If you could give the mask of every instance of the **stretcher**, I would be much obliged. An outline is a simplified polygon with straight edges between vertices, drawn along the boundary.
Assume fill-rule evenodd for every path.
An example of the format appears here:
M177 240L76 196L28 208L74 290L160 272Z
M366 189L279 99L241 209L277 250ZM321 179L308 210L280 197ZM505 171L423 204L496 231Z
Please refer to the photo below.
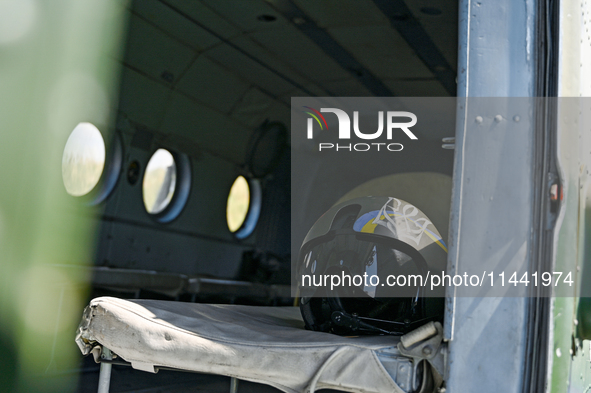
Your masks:
M437 386L443 371L445 348L441 344L441 324L432 323L402 337L388 336L343 337L331 334L306 330L298 307L267 307L232 305L219 305L149 300L126 300L110 297L101 297L92 300L85 310L75 340L84 355L92 354L97 362L102 362L99 380L99 393L108 393L111 364L127 364L138 370L154 373L161 369L170 369L228 376L235 380L245 380L270 385L286 393L312 393L319 389L332 389L349 392L374 393L430 392Z

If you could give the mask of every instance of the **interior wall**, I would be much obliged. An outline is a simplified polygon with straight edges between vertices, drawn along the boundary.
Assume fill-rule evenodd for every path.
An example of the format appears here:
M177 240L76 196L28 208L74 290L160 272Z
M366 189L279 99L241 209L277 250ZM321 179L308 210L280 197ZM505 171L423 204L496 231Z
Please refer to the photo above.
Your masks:
M245 163L249 142L256 129L266 120L283 122L289 128L291 96L367 96L376 94L375 86L384 86L389 95L418 96L449 96L449 73L455 74L456 3L440 0L429 8L418 4L402 5L406 23L427 36L420 46L405 36L403 25L375 0L318 3L313 1L294 1L290 12L279 4L262 1L216 1L140 0L127 5L128 37L122 53L112 55L122 66L116 133L123 139L124 158L120 177L101 214L95 262L99 266L141 269L237 279L243 252L251 250L271 253L287 259L292 252L290 237L290 207L291 177L289 152L285 154L275 171L261 180L263 197L261 215L254 233L244 240L237 240L226 226L226 203L229 190L237 175L249 173ZM152 153L160 147L187 154L191 162L191 190L187 204L177 219L165 224L157 222L144 209L141 192L143 172ZM426 137L413 162L401 160L380 175L413 171L431 171L450 174L453 153L441 149L441 136L450 136L439 127ZM127 181L126 170L134 160L140 163L140 179L133 185ZM358 184L351 183L334 192L333 201ZM435 58L441 60L439 65L424 58L426 47ZM305 17L304 24L291 13L294 9ZM325 38L315 40L316 33Z

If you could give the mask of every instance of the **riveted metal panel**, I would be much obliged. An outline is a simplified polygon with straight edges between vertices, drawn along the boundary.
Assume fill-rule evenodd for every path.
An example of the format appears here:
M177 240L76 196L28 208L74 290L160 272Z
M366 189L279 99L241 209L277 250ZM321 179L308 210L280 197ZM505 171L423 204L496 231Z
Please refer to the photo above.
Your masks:
M527 98L507 98L532 96L535 90L534 44L535 10L533 1L519 2L504 0L494 2L460 1L458 70L458 98L457 116L454 179L450 231L449 273L481 273L492 265L505 266L512 272L514 268L526 266L531 254L531 233L534 180L532 165L534 157L534 132L533 101ZM462 287L449 290L445 319L445 338L449 340L449 374L447 378L447 391L520 392L525 361L528 299L513 297L479 298L462 296Z

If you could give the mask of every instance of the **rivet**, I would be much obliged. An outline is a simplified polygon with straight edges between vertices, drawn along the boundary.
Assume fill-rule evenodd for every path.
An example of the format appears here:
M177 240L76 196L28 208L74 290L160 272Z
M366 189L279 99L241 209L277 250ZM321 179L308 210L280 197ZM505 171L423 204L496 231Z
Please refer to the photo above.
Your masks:
M475 120L477 123L481 123L483 122L483 118L481 116L477 116L475 119Z
M496 115L494 119L496 123L497 122L498 123L502 121L502 119L503 119L501 115Z
M513 118L513 119L515 122L519 122L520 121L520 117L517 115L516 114Z

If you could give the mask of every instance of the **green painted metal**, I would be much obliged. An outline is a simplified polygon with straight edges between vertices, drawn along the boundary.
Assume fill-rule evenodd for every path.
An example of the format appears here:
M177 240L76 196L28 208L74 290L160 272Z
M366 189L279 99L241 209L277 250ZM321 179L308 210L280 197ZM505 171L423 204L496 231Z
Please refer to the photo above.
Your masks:
M550 392L584 392L591 388L591 371L590 344L588 340L591 336L591 298L578 299L582 289L588 285L591 265L586 262L585 254L589 240L589 232L586 228L590 222L587 210L588 157L591 152L586 135L588 131L581 113L590 99L568 98L561 98L559 102L559 112L558 134L560 151L558 153L562 171L562 181L564 189L564 199L561 206L563 218L559 219L555 247L555 271L572 272L575 283L570 292L554 298L550 323L553 327L553 338L550 350L551 372L548 379Z

